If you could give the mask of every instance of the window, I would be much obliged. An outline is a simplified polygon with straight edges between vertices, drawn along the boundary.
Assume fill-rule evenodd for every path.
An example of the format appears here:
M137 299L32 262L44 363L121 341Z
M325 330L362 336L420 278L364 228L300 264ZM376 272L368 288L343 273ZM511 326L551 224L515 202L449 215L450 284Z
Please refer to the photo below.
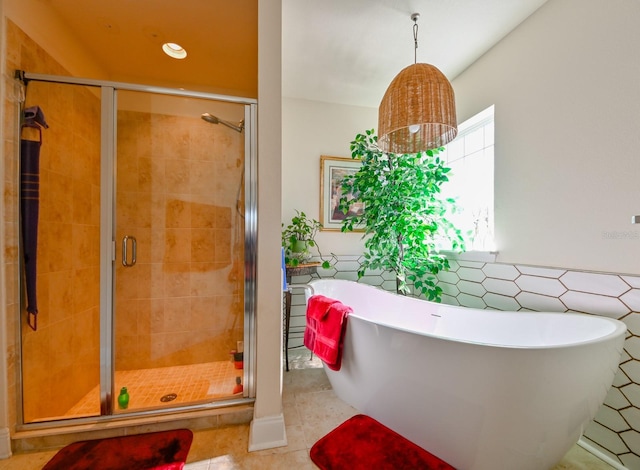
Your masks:
M448 217L463 234L467 251L494 251L494 107L493 105L459 125L458 135L455 140L448 144L440 155L451 169L449 181L442 186L442 195L456 199L457 212Z

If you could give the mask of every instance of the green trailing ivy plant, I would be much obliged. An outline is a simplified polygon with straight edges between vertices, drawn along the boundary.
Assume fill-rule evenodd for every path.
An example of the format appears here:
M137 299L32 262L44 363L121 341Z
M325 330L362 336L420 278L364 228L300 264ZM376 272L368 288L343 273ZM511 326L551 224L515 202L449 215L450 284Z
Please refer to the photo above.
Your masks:
M348 215L344 220L341 228L343 232L364 228L365 246L364 260L358 273L359 279L368 270L388 270L395 273L397 293L411 294L410 284L413 284L415 292L424 295L428 300L440 301L442 290L437 284L436 273L449 268L449 263L446 257L438 251L438 242L446 239L450 241L454 250L464 250L462 235L447 218L447 214L455 209L455 200L441 197L440 186L447 181L450 170L438 156L443 148L430 150L416 154L395 154L383 152L377 145L377 137L371 129L364 134L358 134L350 146L352 158L360 160L362 164L358 171L343 178L341 189L340 210ZM362 202L365 210L360 213L349 215L348 208L355 202Z

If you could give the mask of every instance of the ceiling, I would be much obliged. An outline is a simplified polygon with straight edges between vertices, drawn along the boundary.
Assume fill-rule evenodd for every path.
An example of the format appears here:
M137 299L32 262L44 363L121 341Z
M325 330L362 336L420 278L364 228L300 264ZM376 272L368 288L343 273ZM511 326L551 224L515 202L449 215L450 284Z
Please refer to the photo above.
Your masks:
M282 0L282 64L283 96L377 108L387 86L396 74L414 60L413 23L410 18L413 12L420 12L417 59L437 66L452 80L548 0ZM42 0L50 5L101 65L111 80L180 87L257 98L257 0L79 0ZM189 56L181 61L167 58L160 50L161 43L166 41L179 43L187 49Z
M387 87L398 72L414 62L414 49L412 13L419 12L417 61L433 64L452 80L548 0L283 0L283 95L292 97L372 107L378 107Z
M257 97L257 0L40 0L49 4L75 36L78 44L83 44L90 54L102 67L110 80L173 87L179 87L252 98ZM160 50L164 42L178 43L186 49L188 54L184 60L171 59Z

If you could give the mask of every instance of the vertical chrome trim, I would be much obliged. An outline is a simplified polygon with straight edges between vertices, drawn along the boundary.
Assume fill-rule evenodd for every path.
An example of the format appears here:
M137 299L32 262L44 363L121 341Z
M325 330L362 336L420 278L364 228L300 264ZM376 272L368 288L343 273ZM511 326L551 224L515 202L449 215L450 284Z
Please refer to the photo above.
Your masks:
M26 310L25 300L22 294L24 288L22 275L23 271L23 259L21 240L19 246L18 260L12 273L17 280L19 298L14 300L18 305L18 314L13 332L7 331L7 336L2 339L0 343L4 343L8 338L8 334L14 334L16 349L16 363L15 361L17 387L16 392L16 402L17 424L24 424L24 395L23 358L22 331L23 323L22 312ZM21 172L20 163L20 145L15 145L14 154L9 157L5 153L5 158L12 158L17 167L13 175L4 175L14 183L16 188L20 188L20 176ZM15 125L12 131L18 143L20 139L20 125L24 101L17 104L14 97L15 108L13 117ZM4 309L10 301L6 296L6 283L2 282L2 289L0 298L6 299ZM19 195L16 200L18 204L14 212L20 217ZM6 240L6 224L2 225L3 240ZM1 279L5 274L5 269L10 269L2 262L3 272L0 276ZM9 112L10 106L4 106L2 116ZM15 234L20 241L20 222ZM8 350L3 347L0 357L4 357ZM3 329L7 325L6 320L1 322ZM0 256L4 258L4 249ZM9 314L9 310L5 310L5 315ZM9 413L4 416L8 419ZM7 364L6 359L2 364ZM9 384L10 380L4 383ZM7 219L2 217L3 221Z
M108 415L112 413L113 363L113 347L114 283L113 266L115 239L114 214L115 200L115 149L116 127L116 93L113 87L103 86L101 90L101 168L100 259L100 403L101 415Z
M257 288L256 284L257 262L257 191L258 187L257 174L258 157L257 152L257 104L245 105L245 254L245 317L244 338L245 376L244 380L246 396L256 397L256 302Z

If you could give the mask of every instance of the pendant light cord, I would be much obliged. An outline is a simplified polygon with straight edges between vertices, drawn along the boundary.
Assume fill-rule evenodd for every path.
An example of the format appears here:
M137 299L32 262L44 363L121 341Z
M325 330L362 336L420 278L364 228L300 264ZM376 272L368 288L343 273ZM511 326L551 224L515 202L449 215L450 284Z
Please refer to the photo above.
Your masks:
M418 32L417 17L414 17L413 33L414 37L414 64L418 63L417 62L417 53L418 43L417 38Z

